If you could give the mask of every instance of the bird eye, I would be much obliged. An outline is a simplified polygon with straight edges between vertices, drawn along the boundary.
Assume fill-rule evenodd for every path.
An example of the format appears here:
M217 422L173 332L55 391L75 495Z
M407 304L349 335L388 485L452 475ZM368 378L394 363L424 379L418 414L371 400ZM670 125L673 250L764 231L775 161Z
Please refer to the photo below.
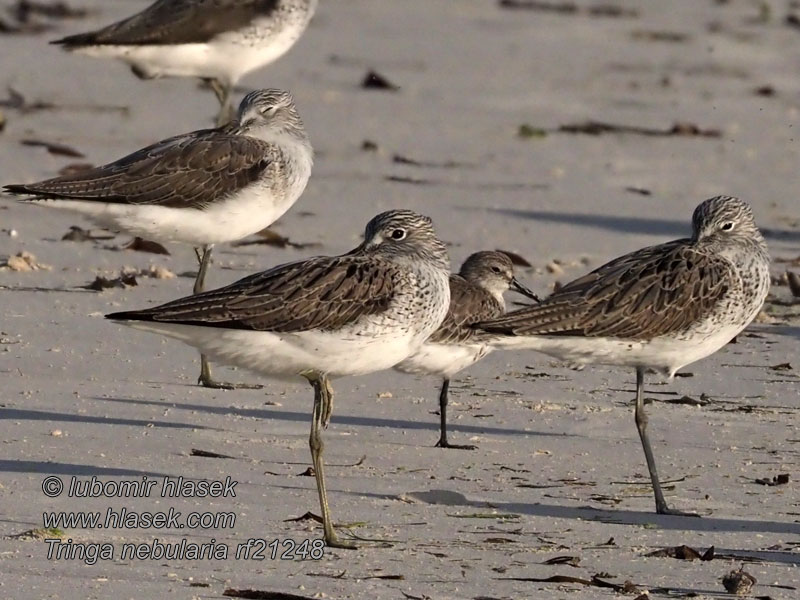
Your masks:
M391 238L398 241L404 239L406 236L406 231L403 229L394 229L391 234Z
M500 273L501 271L501 269L497 266L492 266L491 268L492 272L496 273Z
M723 231L731 231L734 227L734 223L729 221L722 224L720 228Z

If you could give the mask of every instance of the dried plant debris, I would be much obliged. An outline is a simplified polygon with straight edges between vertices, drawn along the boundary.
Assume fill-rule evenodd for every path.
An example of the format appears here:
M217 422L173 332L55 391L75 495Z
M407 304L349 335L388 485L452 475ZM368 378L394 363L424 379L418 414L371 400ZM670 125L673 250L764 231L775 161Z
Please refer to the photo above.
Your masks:
M8 98L4 99L0 99L0 106L7 108L11 108L23 112L28 112L38 110L49 110L55 108L54 104L41 102L29 103L25 97L21 93L10 87L8 87ZM0 22L0 31L2 31L2 22Z
M566 124L558 127L557 132L576 134L599 135L611 133L620 134L632 134L655 137L703 137L716 138L721 137L721 131L717 129L703 129L694 123L686 122L677 122L667 129L662 129L616 124L599 121L589 120L581 123Z
M496 251L506 255L511 261L514 266L529 267L533 266L528 260L519 254L511 251L500 249L496 249Z
M54 155L79 158L83 158L86 156L79 151L67 145L59 143L33 139L23 139L20 143L27 146L43 147L50 153Z
M20 22L26 23L30 21L31 16L38 15L53 19L60 19L83 18L89 15L89 11L84 8L73 8L63 1L39 2L31 0L19 0L7 9Z
M792 271L786 271L786 279L791 292L794 297L800 297L800 276L796 273Z
M190 454L192 456L210 458L233 459L233 456L212 452L194 448L192 448Z
M0 33L13 34L36 34L53 29L53 24L41 21L38 17L42 17L53 20L58 19L83 18L90 12L82 8L73 8L63 1L39 2L32 0L19 0L14 4L6 8L11 18L12 23L0 18Z
M380 149L378 143L372 140L364 139L361 145L361 150L367 152L376 152Z
M558 556L547 560L546 560L541 564L550 565L555 565L564 564L575 567L578 567L580 562L580 557L572 556Z
M595 17L630 18L635 18L639 16L638 10L611 4L599 4L582 7L572 2L557 2L537 0L499 0L499 8L537 11L568 15L584 14Z
M138 285L137 277L141 277L157 279L170 279L175 278L175 274L164 267L156 265L151 265L145 269L138 269L130 267L124 267L118 276L109 278L102 276L97 276L94 281L82 287L85 289L96 291L101 291L114 288L123 288L133 287Z
M419 185L428 185L440 183L431 179L417 178L405 176L388 175L383 178L387 181L401 183L405 183Z
M754 94L759 96L766 97L772 97L776 95L776 91L774 87L770 85L765 85L757 87L754 91Z
M517 132L517 137L524 139L539 138L543 138L548 135L548 131L543 128L536 127L526 123L519 125Z
M71 163L61 168L58 172L58 176L68 176L78 174L78 173L92 169L95 165L88 163Z
M47 24L35 22L23 23L12 23L0 17L0 34L18 35L25 34L36 34L45 32L50 30L54 27L50 24Z
M301 522L310 520L319 523L323 522L321 517L309 511L300 516L286 519L284 519L284 522Z
M97 276L94 281L84 286L85 289L96 291L102 291L108 289L133 287L138 285L135 275L131 273L122 273L119 277L113 278L107 278L103 276Z
M499 580L505 580L525 582L554 583L571 583L588 586L611 589L618 593L629 594L638 594L642 592L631 582L627 581L623 584L617 584L601 578L597 575L592 576L591 580L571 576L557 575L545 578L523 577L518 577L496 578Z
M691 561L695 560L708 561L715 559L715 548L712 546L702 553L695 549L685 545L681 545L662 549L645 554L646 557L665 557Z
M652 196L652 191L648 189L634 186L628 186L624 188L626 192L628 192L644 196Z
M771 478L763 478L755 479L754 483L758 484L772 487L776 486L785 485L789 483L790 479L790 474L786 473L777 475Z
M6 535L4 539L9 539L25 541L41 541L50 538L64 539L67 536L63 530L56 528L38 528L24 531L20 533Z
M8 98L4 99L0 99L0 107L10 108L25 113L37 111L66 109L73 110L85 110L97 112L116 112L125 115L129 114L129 107L125 106L85 104L67 105L62 105L44 101L28 101L21 93L8 86ZM0 34L3 30L2 20L0 20Z
M600 546L615 546L617 545L615 540L614 537L610 537L607 541L601 544L598 545Z
M154 279L173 279L177 276L175 273L165 267L158 265L151 265L144 269L133 270L137 275Z
M402 155L396 154L392 156L393 163L418 167L437 168L451 168L468 167L475 166L466 163L454 161L445 161L441 162L433 161L423 161L412 159Z
M164 255L170 255L169 251L162 245L160 243L144 239L140 237L136 237L125 245L118 249L125 250L143 252Z
M110 233L100 234L92 234L91 230L85 230L78 226L70 226L70 230L61 237L61 241L75 241L79 242L90 241L104 241L114 239L115 235Z
M8 258L4 262L0 262L0 270L7 270L19 272L25 272L41 270L52 270L52 266L37 262L36 258L31 252L23 251Z
M387 78L373 70L369 70L366 74L361 83L361 87L364 89L382 90L389 91L396 91L400 89L400 87L390 82Z
M739 595L748 595L757 582L756 578L743 570L743 566L737 570L733 570L724 576L721 580L723 586L727 592Z
M315 242L299 243L291 241L290 238L281 235L271 229L267 228L255 234L259 238L252 240L244 240L231 244L236 247L255 245L265 245L285 249L283 248L303 249L323 246L322 244Z
M227 597L240 598L252 600L313 600L308 596L302 596L290 593L248 589L240 589L228 588L223 591L223 596Z
M637 30L630 33L634 40L640 41L657 42L682 43L687 41L691 38L688 34L679 32L664 31L658 30Z
M648 400L671 404L693 406L705 406L711 404L713 400L701 393L701 397L698 399L685 395L678 398L651 398Z
M775 371L791 371L793 370L792 365L788 362L784 362L786 363L782 363L770 366L769 369Z

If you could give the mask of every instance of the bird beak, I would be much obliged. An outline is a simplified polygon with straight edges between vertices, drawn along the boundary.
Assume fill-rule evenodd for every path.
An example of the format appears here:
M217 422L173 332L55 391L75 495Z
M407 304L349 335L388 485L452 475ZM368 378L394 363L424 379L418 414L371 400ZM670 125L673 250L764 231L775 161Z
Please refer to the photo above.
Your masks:
M516 278L512 278L510 288L518 293L531 299L538 303L541 302L541 298L526 286L520 283Z

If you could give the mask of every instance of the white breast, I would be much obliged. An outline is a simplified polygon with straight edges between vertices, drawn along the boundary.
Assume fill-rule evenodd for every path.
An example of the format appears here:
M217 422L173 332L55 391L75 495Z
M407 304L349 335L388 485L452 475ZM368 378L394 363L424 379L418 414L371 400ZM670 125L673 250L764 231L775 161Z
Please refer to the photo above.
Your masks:
M460 345L450 345L431 343L424 343L418 351L395 367L399 371L407 373L437 375L449 379L457 373L477 362L490 352L490 347L478 344Z
M122 324L138 329L157 333L180 340L198 349L215 361L242 367L270 377L284 379L295 379L305 371L318 371L327 373L332 377L364 374L392 367L411 352L413 336L407 333L393 332L378 336L363 336L338 332L331 333L315 331L292 333L280 333L139 321L123 321Z
M713 354L733 339L744 328L740 326L726 326L717 328L714 332L702 337L684 338L670 338L664 337L649 341L629 341L612 338L567 336L505 336L491 341L493 348L537 350L566 362L581 364L598 364L653 368L664 372L670 377L682 367Z

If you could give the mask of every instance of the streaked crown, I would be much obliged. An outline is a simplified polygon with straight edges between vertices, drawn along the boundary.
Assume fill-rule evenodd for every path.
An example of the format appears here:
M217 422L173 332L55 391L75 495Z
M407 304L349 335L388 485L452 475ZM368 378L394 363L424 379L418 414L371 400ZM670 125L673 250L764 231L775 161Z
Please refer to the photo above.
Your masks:
M470 283L485 290L497 298L500 303L504 305L503 294L510 289L538 302L540 301L537 295L529 288L516 279L512 261L506 253L497 251L482 251L471 254L462 265L458 274Z
M393 258L404 257L413 257L431 261L436 263L449 271L449 259L445 245L437 237L430 218L410 210L400 209L385 212L376 216L367 224L364 236L365 240L360 248L366 252L377 253Z
M468 257L462 265L459 274L466 280L491 292L499 291L501 294L508 290L514 277L513 265L509 257L502 252L490 251L483 251L474 253Z
M304 138L306 137L303 125L293 99L289 92L277 89L264 89L253 91L247 94L240 103L237 119L240 127L246 131L258 129L265 130L278 134L287 133Z
M756 225L751 207L745 202L737 198L728 196L717 196L703 202L695 208L692 219L694 240L712 239L716 241L733 240L751 240L763 243L763 238Z

